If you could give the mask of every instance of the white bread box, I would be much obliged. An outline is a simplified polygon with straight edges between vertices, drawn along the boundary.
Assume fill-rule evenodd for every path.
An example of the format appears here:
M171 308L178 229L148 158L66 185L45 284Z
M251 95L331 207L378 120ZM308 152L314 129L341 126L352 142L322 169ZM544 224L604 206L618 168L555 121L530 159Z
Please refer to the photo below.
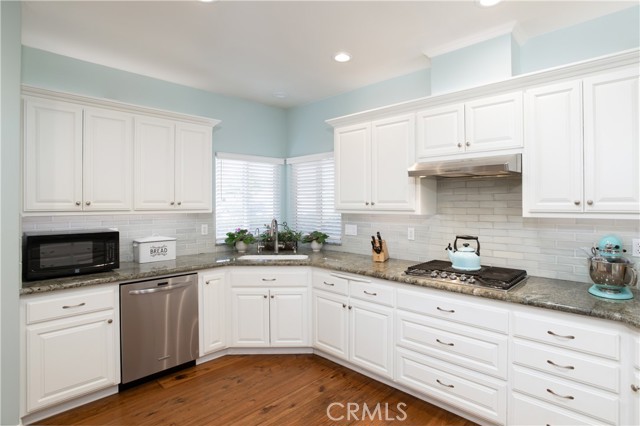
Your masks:
M144 263L171 260L176 260L176 238L159 236L152 236L133 240L134 263Z

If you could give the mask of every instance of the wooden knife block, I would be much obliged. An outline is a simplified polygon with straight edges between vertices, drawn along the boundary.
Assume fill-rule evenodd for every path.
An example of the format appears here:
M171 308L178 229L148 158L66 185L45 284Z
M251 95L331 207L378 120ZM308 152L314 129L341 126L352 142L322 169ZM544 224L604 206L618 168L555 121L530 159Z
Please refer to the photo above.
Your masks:
M380 253L376 253L372 248L372 257L374 262L384 262L389 259L388 248L387 250L386 240L382 240L382 249Z

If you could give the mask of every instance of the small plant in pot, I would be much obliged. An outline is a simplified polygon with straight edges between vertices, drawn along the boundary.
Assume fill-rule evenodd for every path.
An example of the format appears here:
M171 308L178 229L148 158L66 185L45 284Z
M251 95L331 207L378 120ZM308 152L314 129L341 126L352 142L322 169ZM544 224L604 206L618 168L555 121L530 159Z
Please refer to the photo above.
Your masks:
M278 231L278 242L281 250L290 250L297 251L298 240L299 242L302 238L302 233L290 229L285 222L281 224L281 230ZM275 242L275 238L270 235L270 227L266 225L266 231L260 234L259 238L264 244L265 250L274 251Z
M316 230L304 236L302 241L305 243L311 243L311 248L313 252L319 252L326 241L330 236L320 231Z
M228 232L225 241L226 244L230 246L235 247L239 253L244 253L248 249L248 245L255 242L255 236L246 229L236 228L235 232Z

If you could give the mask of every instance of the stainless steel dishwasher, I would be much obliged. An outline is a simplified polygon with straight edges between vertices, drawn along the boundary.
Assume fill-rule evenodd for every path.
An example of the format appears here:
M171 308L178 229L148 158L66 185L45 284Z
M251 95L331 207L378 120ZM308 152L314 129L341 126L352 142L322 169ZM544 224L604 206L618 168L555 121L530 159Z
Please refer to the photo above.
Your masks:
M197 274L190 274L129 283L120 285L121 317L121 383L125 384L158 372L195 360L198 355L198 317Z

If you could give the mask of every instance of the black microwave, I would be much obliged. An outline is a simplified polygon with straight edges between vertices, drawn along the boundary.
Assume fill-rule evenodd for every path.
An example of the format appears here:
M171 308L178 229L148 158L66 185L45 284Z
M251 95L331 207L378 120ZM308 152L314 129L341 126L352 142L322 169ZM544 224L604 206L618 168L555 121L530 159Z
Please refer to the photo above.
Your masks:
M92 230L83 230L28 232L23 233L23 255L22 259L23 271L23 279L27 281L69 276L113 270L119 267L119 232L111 229L96 229Z

